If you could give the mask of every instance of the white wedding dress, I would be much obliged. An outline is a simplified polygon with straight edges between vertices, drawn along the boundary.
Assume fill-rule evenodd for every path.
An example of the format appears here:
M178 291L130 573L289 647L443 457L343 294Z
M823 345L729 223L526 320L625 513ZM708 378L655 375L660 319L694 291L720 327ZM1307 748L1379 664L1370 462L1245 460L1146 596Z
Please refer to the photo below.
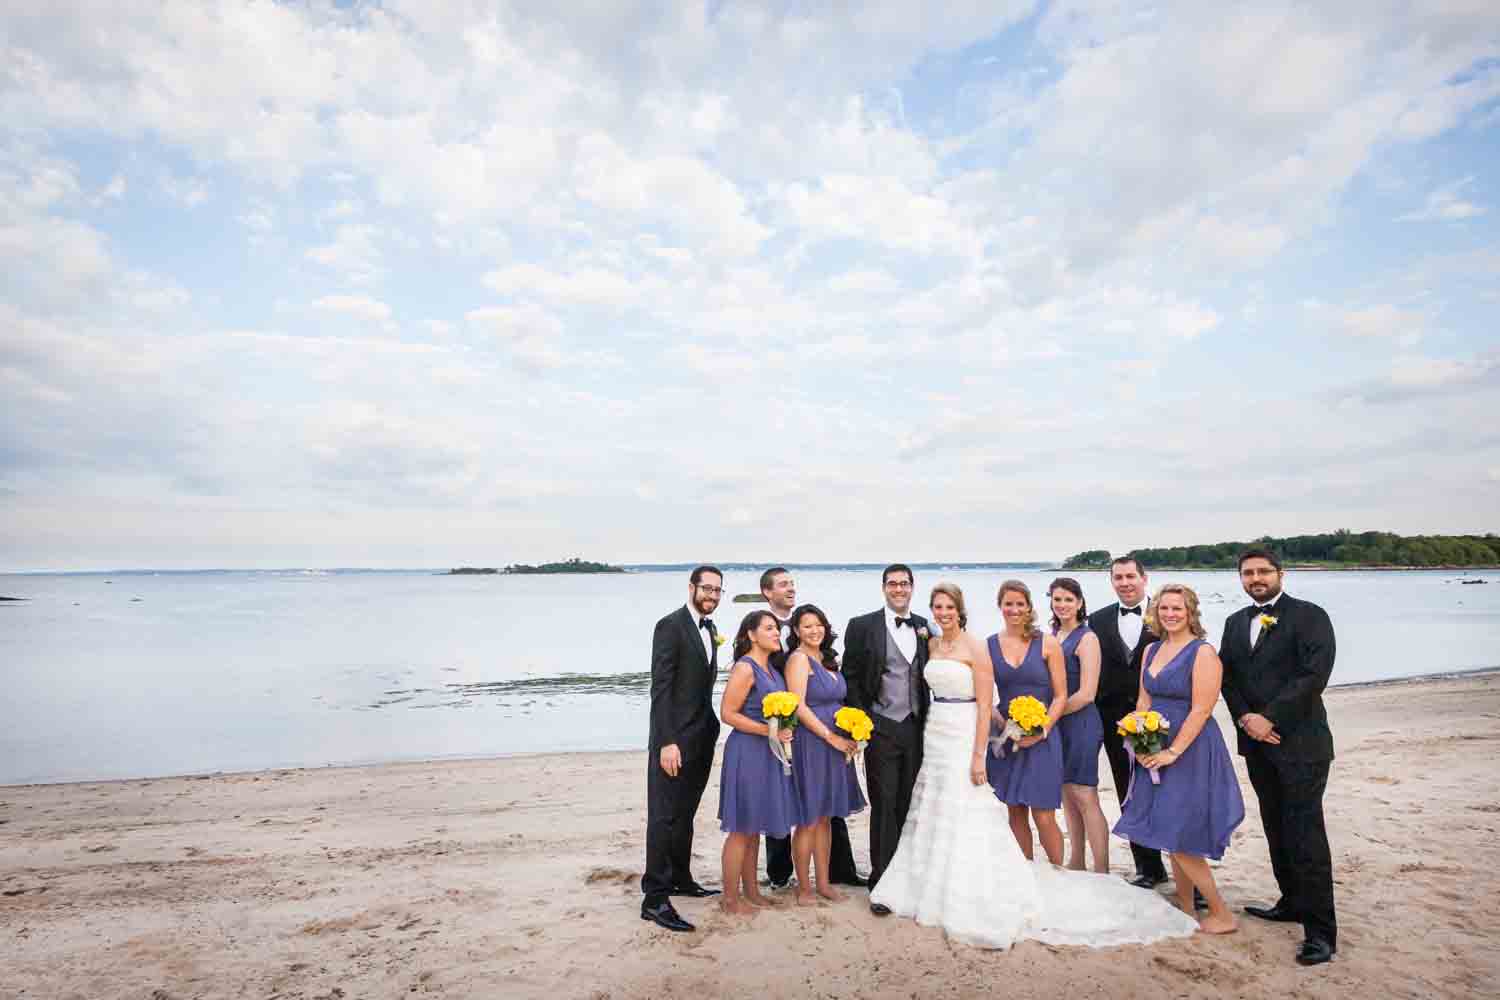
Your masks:
M998 801L988 783L975 787L969 779L976 713L971 668L959 661L939 659L928 662L925 675L935 698L970 699L962 702L933 701L925 724L924 755L896 854L869 898L918 923L943 928L951 939L975 946L1004 949L1025 938L1055 945L1105 947L1192 935L1198 923L1155 892L1136 888L1114 875L1053 869L1039 848L1036 862L1026 861L1009 827L1007 807Z

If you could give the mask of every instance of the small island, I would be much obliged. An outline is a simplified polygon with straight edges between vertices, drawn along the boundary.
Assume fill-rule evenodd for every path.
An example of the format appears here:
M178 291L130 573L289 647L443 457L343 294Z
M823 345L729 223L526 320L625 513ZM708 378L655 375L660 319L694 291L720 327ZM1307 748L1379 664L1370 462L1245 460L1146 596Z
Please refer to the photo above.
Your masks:
M561 562L551 562L538 565L514 564L505 567L501 572L507 575L574 574L626 573L625 568L615 565L579 559L575 557Z
M451 568L446 575L494 575L500 572L497 568L491 567L466 567Z
M1134 550L1129 555L1139 558L1149 571L1168 569L1235 569L1239 552L1252 544L1273 549L1291 569L1469 569L1500 567L1500 537L1494 534L1407 536L1386 532L1353 533L1345 528L1330 534L1281 537L1264 536L1251 542L1223 542L1211 544ZM1061 567L1068 570L1108 569L1112 559L1107 550L1089 550L1069 557Z

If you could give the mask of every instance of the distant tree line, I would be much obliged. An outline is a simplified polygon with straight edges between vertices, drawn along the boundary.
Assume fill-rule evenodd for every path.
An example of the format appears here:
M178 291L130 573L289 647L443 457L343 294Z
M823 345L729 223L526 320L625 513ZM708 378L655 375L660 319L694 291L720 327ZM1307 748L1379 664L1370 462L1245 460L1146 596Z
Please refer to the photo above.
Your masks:
M561 562L551 562L538 565L522 564L513 564L506 567L502 572L506 574L518 574L523 575L536 574L591 573L624 573L623 567L604 563L584 560L575 557Z
M1345 566L1456 566L1463 567L1500 565L1500 537L1494 534L1407 536L1386 532L1353 532L1343 529L1329 534L1304 535L1281 538L1265 536L1251 542L1223 542L1215 544L1139 549L1129 553L1142 561L1148 570L1194 568L1235 568L1238 553L1253 543L1276 551L1285 562ZM1063 563L1063 569L1093 569L1109 567L1111 556L1106 550L1091 550L1072 556Z

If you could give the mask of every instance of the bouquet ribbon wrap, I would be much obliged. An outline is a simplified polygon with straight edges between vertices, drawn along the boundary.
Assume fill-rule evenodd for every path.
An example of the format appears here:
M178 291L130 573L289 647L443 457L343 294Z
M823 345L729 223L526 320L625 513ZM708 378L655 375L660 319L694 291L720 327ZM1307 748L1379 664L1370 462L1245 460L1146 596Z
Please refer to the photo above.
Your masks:
M768 730L767 737L773 756L782 763L785 775L790 775L792 771L792 746L791 742L783 743L780 738L781 718L772 716L766 720Z
M1129 801L1135 785L1136 773L1134 765L1137 761L1137 757L1130 740L1128 738L1124 741L1126 754L1131 764L1130 780L1125 797L1122 801L1122 806ZM1158 768L1146 768L1152 784L1160 785L1160 777Z

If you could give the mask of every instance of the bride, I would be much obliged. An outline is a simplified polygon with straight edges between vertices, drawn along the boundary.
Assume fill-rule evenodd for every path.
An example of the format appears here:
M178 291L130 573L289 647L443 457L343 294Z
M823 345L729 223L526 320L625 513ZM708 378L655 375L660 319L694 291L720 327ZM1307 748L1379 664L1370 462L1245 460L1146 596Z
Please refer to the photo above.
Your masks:
M985 764L994 694L993 668L985 645L964 631L967 620L962 592L954 583L940 583L933 588L929 607L943 634L929 640L930 657L924 674L933 696L924 731L924 755L896 853L870 899L922 924L942 927L952 939L980 947L1005 948L1028 938L1049 944L1104 947L1191 935L1198 922L1155 892L1141 890L1111 875L1055 869L1044 860L1033 862L1024 857L1010 827L1006 805L997 800L987 780Z

